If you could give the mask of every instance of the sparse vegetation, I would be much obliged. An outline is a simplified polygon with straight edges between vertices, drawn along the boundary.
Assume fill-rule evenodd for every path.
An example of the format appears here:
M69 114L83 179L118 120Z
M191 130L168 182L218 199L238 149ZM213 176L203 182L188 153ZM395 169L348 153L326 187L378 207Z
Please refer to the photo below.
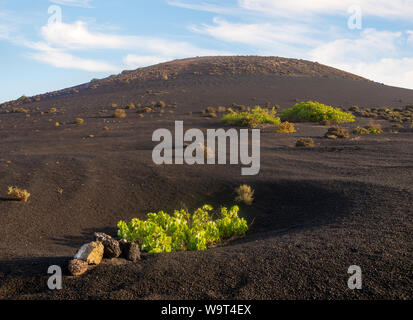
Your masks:
M185 210L175 210L172 216L165 212L151 213L147 215L148 219L144 221L139 219L133 219L129 224L121 220L118 224L118 234L119 238L124 239L130 242L141 242L142 251L153 253L190 250L194 251L201 250L205 250L215 245L225 239L231 238L232 236L241 235L248 231L248 225L246 220L238 216L239 207L234 206L228 210L226 207L220 209L220 219L213 220L211 213L213 209L210 205L205 205L201 208L199 208L192 214Z
M28 113L29 111L29 110L24 108L18 107L19 108L14 108L12 109L13 113Z
M346 139L350 137L350 136L347 130L344 128L337 126L336 126L328 129L327 133L325 135L326 138L330 138L334 139L338 138L342 139Z
M75 120L75 124L82 125L84 123L84 119L80 118L76 118Z
M222 122L230 125L234 125L247 126L253 128L257 127L258 125L265 124L269 124L278 125L281 123L280 118L276 116L276 112L274 108L270 110L262 108L259 106L255 106L252 110L253 111L235 112L230 108L228 113L221 118Z
M316 102L310 101L298 103L293 107L289 109L285 110L281 112L281 118L283 121L300 122L320 122L326 120L330 121L334 123L353 122L355 121L355 117L351 113L343 112L340 108L336 108Z
M294 124L287 121L283 122L282 122L275 131L278 133L284 133L288 134L290 133L294 133L296 132Z
M125 108L131 110L135 109L135 104L133 103L131 103Z
M126 114L125 110L121 109L116 109L113 114L113 117L116 118L126 118L127 114Z
M235 199L235 201L240 202L242 202L248 205L251 205L254 199L254 191L250 186L246 185L242 185L235 189L237 196Z
M159 108L165 108L166 107L166 103L163 101L158 101L155 106Z
M314 140L311 138L300 138L296 141L295 146L298 147L314 147L315 145Z
M353 134L362 135L366 134L370 134L369 130L365 128L359 126L355 128L352 132Z
M382 134L383 132L383 130L381 128L373 126L370 126L366 129L370 132L368 133L375 134Z
M357 116L368 118L382 119L397 123L410 123L413 119L413 111L411 107L407 106L403 108L382 108L377 107L373 108L363 108L356 106L349 108L350 112L351 111Z
M14 199L23 202L27 202L30 196L30 193L26 190L15 187L10 187L12 186L8 187L8 195L12 197Z
M202 115L206 117L215 118L217 118L217 109L211 106L208 107L202 111Z

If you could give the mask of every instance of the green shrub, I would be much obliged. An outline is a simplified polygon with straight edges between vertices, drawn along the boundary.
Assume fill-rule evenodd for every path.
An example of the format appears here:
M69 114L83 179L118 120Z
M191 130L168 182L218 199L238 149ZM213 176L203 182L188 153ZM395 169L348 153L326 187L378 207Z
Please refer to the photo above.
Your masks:
M355 116L350 113L344 112L339 108L336 108L316 102L310 101L298 103L293 107L289 109L285 110L281 112L281 118L283 121L300 122L319 122L327 120L335 123L350 122L355 122Z
M211 216L212 207L205 204L202 208L198 208L192 215L188 212L184 210L176 210L172 216L162 211L155 213L148 213L148 220L133 219L128 223L121 221L118 224L118 234L119 238L124 239L130 242L142 242L141 250L151 253L192 250L192 251L205 250L219 242L235 235L242 235L249 229L246 220L238 216L239 206L234 206L229 210L226 208L221 208L221 215L219 219L213 220Z
M368 133L375 134L382 134L383 132L383 130L381 128L372 126L370 126L366 129L370 132Z
M353 130L354 135L355 134L360 134L358 135L365 134L382 134L383 132L383 130L381 128L372 126L364 127L359 127L359 126Z
M260 124L271 124L278 125L281 123L280 118L276 116L276 112L274 108L270 110L256 106L251 111L239 112L233 111L232 109L228 109L229 113L223 116L221 119L222 122L231 125L237 125L244 126L255 127Z

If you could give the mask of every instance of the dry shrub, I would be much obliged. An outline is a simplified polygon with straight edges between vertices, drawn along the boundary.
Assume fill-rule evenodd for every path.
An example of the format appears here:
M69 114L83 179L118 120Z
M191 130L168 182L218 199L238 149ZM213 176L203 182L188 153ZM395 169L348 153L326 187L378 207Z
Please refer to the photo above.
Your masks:
M56 113L57 111L57 109L55 108L51 108L49 111L49 113Z
M27 202L30 196L30 193L26 190L21 189L16 187L8 187L8 195L12 197L13 199L24 202Z
M76 118L75 120L75 124L76 124L80 125L84 123L84 119L80 118Z
M24 108L13 108L13 113L27 113L30 111Z
M246 185L242 185L235 189L237 196L235 199L235 201L244 203L247 205L251 205L254 199L254 191L250 186Z
M296 142L295 146L298 147L314 147L315 145L314 140L311 138L299 138Z
M276 130L277 133L285 133L289 134L290 133L294 133L296 132L295 127L296 126L292 123L285 121L280 124Z
M348 132L345 128L337 126L336 126L328 129L327 134L326 132L325 137L329 138L333 138L348 139L350 136Z
M370 131L367 129L359 126L357 127L352 131L354 135L355 134L360 135L366 134L370 134Z
M218 106L217 111L219 113L225 113L226 111L226 107L224 106Z
M113 117L116 118L126 118L127 115L126 114L125 110L121 109L116 109L113 114Z
M163 101L158 101L155 106L159 108L165 108L166 107L166 103Z

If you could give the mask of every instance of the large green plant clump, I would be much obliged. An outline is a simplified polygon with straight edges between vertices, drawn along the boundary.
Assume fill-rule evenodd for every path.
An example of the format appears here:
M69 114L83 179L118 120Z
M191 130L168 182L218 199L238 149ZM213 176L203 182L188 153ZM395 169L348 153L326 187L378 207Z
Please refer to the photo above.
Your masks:
M355 117L353 114L341 111L341 108L336 108L316 102L310 101L297 103L294 107L288 109L281 112L281 118L283 121L298 122L313 122L328 121L336 123L351 122L355 122Z
M248 126L254 128L260 124L270 124L279 125L281 122L280 118L277 115L275 108L269 109L262 108L259 106L255 106L251 111L237 112L229 109L230 112L223 116L221 119L222 122L227 124L232 125Z
M121 221L118 224L118 234L119 238L124 239L130 242L142 242L142 251L154 253L191 250L195 251L200 250L204 250L218 243L235 235L241 235L248 231L248 226L246 220L238 216L239 206L234 206L228 210L227 208L221 208L219 219L213 220L211 213L213 209L210 205L205 205L201 208L199 208L191 215L187 210L175 210L172 216L165 212L161 211L157 213L148 213L148 220L133 219L128 223Z

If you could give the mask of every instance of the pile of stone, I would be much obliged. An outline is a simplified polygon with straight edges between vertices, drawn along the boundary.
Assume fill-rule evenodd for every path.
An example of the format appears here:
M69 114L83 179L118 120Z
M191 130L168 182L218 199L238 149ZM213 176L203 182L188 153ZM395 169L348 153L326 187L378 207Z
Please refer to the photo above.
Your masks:
M124 240L119 241L104 233L94 233L95 241L83 245L74 256L74 259L69 262L68 270L74 276L78 276L84 274L88 269L90 265L99 265L103 258L112 259L121 257L134 262L140 260L140 249L138 244L128 242Z

